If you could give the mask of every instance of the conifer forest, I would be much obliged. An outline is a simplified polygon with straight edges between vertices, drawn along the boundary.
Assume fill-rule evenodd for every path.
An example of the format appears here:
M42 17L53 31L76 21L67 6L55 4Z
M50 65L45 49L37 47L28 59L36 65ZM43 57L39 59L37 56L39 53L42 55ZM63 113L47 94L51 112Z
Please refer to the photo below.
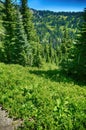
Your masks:
M9 130L71 130L86 130L86 8L83 9L83 12L56 12L45 10L44 11L33 9L28 7L28 1L26 0L12 1L14 0L0 0L0 101L1 111L5 110L8 114L8 117L14 121L21 120L22 123L18 127ZM10 129L2 129L1 123L0 130L8 130Z

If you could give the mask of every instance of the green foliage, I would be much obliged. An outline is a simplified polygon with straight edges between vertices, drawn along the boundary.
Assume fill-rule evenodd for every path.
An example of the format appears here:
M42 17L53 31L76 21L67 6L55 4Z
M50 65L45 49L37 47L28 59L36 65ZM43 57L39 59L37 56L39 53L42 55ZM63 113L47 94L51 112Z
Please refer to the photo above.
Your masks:
M68 53L67 52L67 57L65 57L61 63L62 69L64 70L71 75L73 75L73 77L79 80L81 80L86 81L86 59L85 61L86 57L86 50L85 52L86 48L86 17L85 19L86 15L86 9L83 14L84 16L84 21L82 25L81 27L80 25L80 32L78 33L76 42L70 46ZM65 45L64 47L66 47Z
M5 57L4 58L5 62L9 63L7 62L11 63L13 58L12 55L13 49L13 45L15 41L15 36L14 38L15 34L15 30L14 32L15 28L15 23L14 25L15 17L15 9L14 9L12 4L10 0L6 0L4 6L6 7L4 9L5 15L3 19L4 19L4 23L3 24L5 28L5 34L4 43L4 47Z
M64 31L65 33L64 27L66 27L68 32L69 38L73 40L73 42L75 38L75 34L78 32L78 28L79 26L82 22L83 21L82 16L82 12L58 12L46 11L42 11L32 10L33 12L33 17L34 15L33 20L34 24L37 31L37 33L39 37L41 43L43 44L48 43L52 43L54 47L58 44L59 44L62 42L64 35Z
M40 67L43 65L43 60L41 55L41 51L43 50L41 50L42 46L38 43L35 49L33 50L35 51L33 57L33 66Z
M23 23L25 32L27 34L27 38L29 42L34 41L34 43L37 42L38 39L37 38L36 32L34 28L34 26L32 22L32 14L30 10L29 9L27 3L28 5L27 0L21 0L21 11Z
M85 79L86 81L85 75L86 77L86 59L85 61L86 57L86 10L85 8L83 15L84 21L81 27L80 32L80 36L78 37L78 41L76 41L76 46L75 44L76 49L76 53L74 61L77 66L76 71L77 71L77 75L80 76L80 77Z
M4 61L6 63L13 63L17 64L17 63L22 65L26 65L27 64L28 52L28 44L26 35L24 31L23 25L21 17L21 15L17 6L15 7L10 0L6 0L4 4L5 5L4 12L5 10L5 15L3 19L3 23L5 30L5 34L3 42L3 50L4 50L3 54L4 52L3 56L3 60L0 61Z
M42 66L43 62L47 62L59 64L59 62L64 61L65 57L67 58L70 50L70 44L74 42L75 37L75 33L79 32L78 31L78 29L76 28L82 21L82 13L74 13L67 12L69 13L64 12L60 12L56 13L48 11L42 11L30 10L27 6L27 0L21 0L21 3L20 8L19 10L19 5L18 7L16 2L15 4L15 8L14 6L10 0L6 0L5 3L5 12L3 24L0 25L1 26L1 30L3 30L3 26L4 25L5 34L3 37L1 33L0 57L0 61L7 63L15 63L23 65L38 66ZM2 16L1 17L3 16L3 9L0 10ZM41 45L37 45L39 44L39 39L40 41ZM34 16L33 18L32 16L32 12ZM34 23L33 25L32 20L32 18ZM3 7L4 7L2 3L1 5ZM35 29L34 27L35 24ZM9 1L9 5L8 3ZM36 33L37 30L37 34Z
M16 22L15 34L15 38L14 49L13 54L14 52L13 58L14 62L13 63L24 65L24 66L28 64L28 60L30 49L29 50L30 46L28 42L27 37L24 30L23 23L21 17L22 17L19 11L18 10L17 8L17 18L16 20L17 24Z
M56 13L48 11L33 11L33 15L35 16L33 20L38 34L39 34L39 39L36 34L32 20L32 16L31 12L27 7L27 0L21 0L21 12L19 11L19 7L12 4L10 0L5 0L5 15L0 16L1 22L4 17L3 25L0 21L0 29L4 32L5 36L3 36L1 32L0 37L0 61L3 61L7 63L13 63L20 64L24 66L27 65L36 66L39 68L29 67L24 67L17 65L6 65L0 62L0 103L4 109L5 109L9 112L9 116L15 119L22 119L23 123L21 127L17 129L20 130L78 130L85 130L86 126L86 85L77 85L75 81L65 75L62 71L58 70L54 63L58 64L60 62L65 71L70 75L71 73L78 74L79 78L83 73L85 77L86 75L86 44L86 11L85 9L84 18L85 22L84 23L80 34L78 40L77 44L73 45L75 37L75 33L79 31L76 27L82 22L82 13ZM4 10L0 8L0 14ZM42 45L38 43L40 38ZM0 6L4 7L3 5Z
M23 24L25 33L26 33L27 39L30 46L29 50L28 63L29 65L34 66L38 66L38 68L41 64L41 58L40 51L38 49L39 39L34 28L34 26L32 22L32 14L27 5L27 0L21 0L21 11Z
M25 67L27 68L17 65L10 65L0 64L0 104L9 112L9 116L14 118L15 119L19 118L22 119L23 123L21 127L17 129L20 130L33 130L31 129L40 130L69 130L85 130L86 126L86 112L85 114L86 108L86 86L80 86L75 84L70 78L66 77L63 73L56 69L55 70L53 65L50 69L48 63L45 67L45 69L41 68L40 69L36 68L32 68Z
M41 61L40 60L41 56L37 56L39 57L36 59L35 54L37 57L36 49L37 51L37 47L39 43L38 35L37 37L36 32L34 26L32 22L32 16L31 12L28 8L27 6L27 2L26 0L22 0L21 3L21 12L18 10L20 10L18 5L17 5L16 0L14 5L13 6L13 1L7 0L2 4L0 4L2 7L4 7L4 13L5 11L4 18L3 16L3 12L2 14L3 8L1 9L0 11L1 15L0 20L2 20L3 24L4 25L0 25L1 27L1 31L4 27L4 38L3 38L1 33L0 37L1 35L0 46L0 61L7 63L9 63L20 64L24 66L27 65L33 65L34 63L34 66L40 64ZM1 18L3 17L3 19Z

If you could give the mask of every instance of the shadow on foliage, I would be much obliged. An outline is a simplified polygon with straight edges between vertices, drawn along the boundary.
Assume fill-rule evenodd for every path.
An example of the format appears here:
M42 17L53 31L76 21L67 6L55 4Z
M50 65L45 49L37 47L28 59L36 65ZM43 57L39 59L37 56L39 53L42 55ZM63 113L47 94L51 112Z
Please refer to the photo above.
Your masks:
M73 80L70 78L61 71L56 69L54 70L32 70L28 71L32 74L36 74L35 75L43 77L47 79L50 79L51 81L60 82L70 82Z
M28 71L32 74L36 74L35 75L43 77L47 79L50 79L51 81L58 82L62 82L66 83L66 82L68 83L75 82L73 83L81 86L86 85L86 82L83 82L78 79L79 78L73 77L73 75L67 73L60 70L54 69L56 70L32 70Z

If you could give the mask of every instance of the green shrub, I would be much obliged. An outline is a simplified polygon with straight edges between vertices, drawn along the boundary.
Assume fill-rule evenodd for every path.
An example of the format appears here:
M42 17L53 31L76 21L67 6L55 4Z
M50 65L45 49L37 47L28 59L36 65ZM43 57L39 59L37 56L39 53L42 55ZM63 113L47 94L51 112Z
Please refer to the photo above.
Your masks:
M15 119L19 118L23 120L23 122L22 126L17 129L20 130L85 130L86 126L86 86L81 87L81 86L74 84L74 82L70 79L66 77L59 71L53 70L53 68L49 68L52 70L49 70L41 68L39 69L30 67L30 68L17 65L6 65L0 62L0 104L2 104L3 108L9 111L9 116L15 118Z

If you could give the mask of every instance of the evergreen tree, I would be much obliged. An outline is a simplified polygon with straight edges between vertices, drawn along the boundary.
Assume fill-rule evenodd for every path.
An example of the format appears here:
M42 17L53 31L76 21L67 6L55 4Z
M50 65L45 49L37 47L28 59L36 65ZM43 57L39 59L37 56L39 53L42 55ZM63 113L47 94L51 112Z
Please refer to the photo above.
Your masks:
M61 46L61 50L64 57L65 55L66 57L67 53L69 53L69 50L71 46L72 41L69 36L67 28L68 27L64 27L64 33Z
M52 45L53 44L49 43L49 57L51 64L53 60L53 50Z
M74 69L76 69L76 74L77 72L78 77L82 79L82 78L85 79L86 75L86 9L85 7L83 15L84 21L81 27L80 28L80 35L79 33L75 46L76 51L75 49L75 53L76 52L74 59L74 63L73 61L74 65Z
M60 46L61 53L60 58L60 66L61 66L63 70L68 71L68 69L69 63L68 65L69 61L68 63L70 53L73 46L73 42L71 38L70 40L68 33L67 28L64 28L64 36L62 40L62 42Z
M37 42L38 40L35 29L34 30L34 26L32 22L32 14L27 5L27 0L21 0L21 10L23 22L25 33L27 34L27 38L29 42L33 42L31 41Z
M4 55L5 53L4 61L7 63L12 63L13 61L13 48L15 41L15 10L11 2L11 0L5 0L5 8L4 12L5 12L4 22L3 23L5 28L5 32L4 47Z
M83 80L86 80L86 8L84 11L83 19L84 17L84 22L80 28L80 33L78 34L76 42L73 44L72 45L69 52L68 53L67 57L61 64L63 70L66 70L67 73L71 75L73 75L73 77Z
M41 53L41 48L42 48L40 44L38 42L38 46L37 44L35 51L34 56L33 66L41 67L43 63L43 60L41 55L42 51Z
M22 17L19 11L19 7L18 7L16 2L15 5L15 6L12 4L10 0L6 0L5 3L5 10L6 14L4 20L5 21L4 24L6 32L4 43L4 54L5 52L4 61L7 63L12 63L24 65L28 64L29 52L30 51L29 48L29 44L27 40L27 37L24 30L22 19Z
M57 44L55 48L56 58L55 57L56 61L56 64L59 64L61 62L62 58L62 51L60 47L61 46Z
M30 48L31 52L30 50L29 61L29 65L33 65L36 61L37 60L33 58L36 56L33 56L38 54L37 52L36 54L37 47L39 43L39 39L36 33L36 29L35 31L34 26L32 20L32 14L27 5L27 0L21 0L21 10L23 23L24 29L27 36L28 43L30 44ZM38 63L38 60L37 61Z
M30 48L29 44L27 40L27 37L24 30L22 19L22 17L19 11L18 7L17 6L16 17L16 21L15 36L15 41L13 54L14 54L13 60L14 58L14 63L17 63L23 65L27 65L28 64L28 60L30 51L29 47Z
M44 57L47 63L48 62L50 61L49 54L49 48L48 44L45 44L44 49Z

